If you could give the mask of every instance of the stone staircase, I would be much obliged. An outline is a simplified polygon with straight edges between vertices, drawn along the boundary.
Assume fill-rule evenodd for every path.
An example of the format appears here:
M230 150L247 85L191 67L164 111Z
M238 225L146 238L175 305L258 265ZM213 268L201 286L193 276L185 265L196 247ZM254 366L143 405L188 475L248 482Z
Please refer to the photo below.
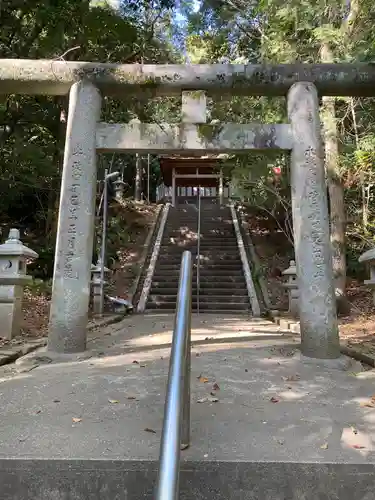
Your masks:
M211 201L204 201L201 206L200 268L199 273L200 280L199 295L197 283L197 265L194 266L193 285L193 311L206 312L250 313L250 305L239 250L229 207L221 207ZM194 262L197 263L198 241L198 211L196 206L191 204L185 204L175 208L171 207L165 228L158 259L155 269L152 285L146 307L146 311L162 310L167 311L174 311L176 303L180 265L183 251L188 250L192 252Z

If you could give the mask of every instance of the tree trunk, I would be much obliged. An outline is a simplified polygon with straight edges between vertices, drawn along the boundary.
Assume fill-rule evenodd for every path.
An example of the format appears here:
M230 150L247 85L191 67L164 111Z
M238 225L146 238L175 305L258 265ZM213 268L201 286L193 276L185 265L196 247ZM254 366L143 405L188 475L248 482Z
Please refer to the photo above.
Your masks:
M322 101L322 120L324 132L325 144L325 161L329 195L330 207L330 219L331 239L333 258L333 268L338 309L338 312L345 314L348 312L348 302L346 299L346 247L345 242L346 220L344 197L344 188L341 181L339 171L339 146L338 133L335 108L335 97L329 96L323 96ZM328 43L323 43L321 49L321 60L325 63L333 63L333 55Z
M136 157L136 167L135 188L135 193L134 195L135 201L141 201L142 187L142 162L139 154L137 152Z

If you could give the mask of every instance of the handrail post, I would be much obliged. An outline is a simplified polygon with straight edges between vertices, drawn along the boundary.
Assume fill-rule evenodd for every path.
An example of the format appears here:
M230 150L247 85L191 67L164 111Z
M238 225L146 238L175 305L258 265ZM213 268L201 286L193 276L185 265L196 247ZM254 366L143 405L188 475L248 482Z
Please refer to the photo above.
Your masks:
M191 398L190 393L191 371L191 320L192 298L192 294L190 290L189 301L189 307L190 311L189 316L187 319L186 332L186 357L184 379L183 404L182 415L182 419L181 442L180 449L182 450L187 449L190 445L190 414ZM191 290L191 284L190 287Z
M191 356L190 351L191 329L192 291L192 253L186 250L182 257L174 326L165 405L162 435L160 449L159 471L157 483L156 500L178 500L180 463L180 450L188 447L190 440L190 366Z
M197 312L199 315L200 290L200 253L201 221L201 188L199 185L198 192L198 226L197 231L198 235L197 248L197 271L196 275L197 295Z

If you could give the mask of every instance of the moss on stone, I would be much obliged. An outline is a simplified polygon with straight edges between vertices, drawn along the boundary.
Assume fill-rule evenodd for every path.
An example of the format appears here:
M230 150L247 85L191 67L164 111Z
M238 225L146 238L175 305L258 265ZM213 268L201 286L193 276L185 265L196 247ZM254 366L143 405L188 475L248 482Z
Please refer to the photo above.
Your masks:
M218 138L223 128L223 124L219 123L221 124L197 124L198 135L203 138L211 142Z

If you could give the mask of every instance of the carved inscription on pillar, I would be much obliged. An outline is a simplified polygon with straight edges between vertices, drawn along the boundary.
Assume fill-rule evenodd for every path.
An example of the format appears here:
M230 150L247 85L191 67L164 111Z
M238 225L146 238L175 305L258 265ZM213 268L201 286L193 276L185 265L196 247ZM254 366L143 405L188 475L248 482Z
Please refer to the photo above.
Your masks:
M81 159L82 152L78 146L73 152L72 156L78 157L79 161L73 161L71 175L72 183L67 190L66 195L66 201L68 214L67 241L67 247L64 254L63 271L63 275L64 279L79 279L79 274L74 265L74 259L76 259L79 254L79 250L77 247L77 234L78 230L77 225L78 215L81 204L81 194L83 173L81 163L79 160Z
M67 242L67 250L65 254L65 259L63 273L64 278L78 279L78 273L74 271L72 263L76 252L77 226L76 222L78 218L77 215L77 211L79 207L80 202L79 195L79 191L80 185L77 183L73 183L68 190L68 194L67 192L69 202L68 213L69 211L68 219Z

